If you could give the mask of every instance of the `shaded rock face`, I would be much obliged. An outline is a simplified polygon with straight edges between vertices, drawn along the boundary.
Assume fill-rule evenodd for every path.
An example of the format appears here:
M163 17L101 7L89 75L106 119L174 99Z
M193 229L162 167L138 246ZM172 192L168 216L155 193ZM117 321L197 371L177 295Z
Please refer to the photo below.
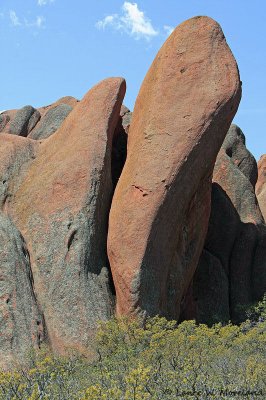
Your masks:
M226 322L230 319L229 306L229 284L227 275L219 259L204 249L199 261L200 268L197 269L194 277L193 292L197 306L196 312L198 321L207 324L211 322L213 323ZM208 290L206 290L206 285L208 286Z
M237 66L219 25L208 17L198 17L187 21L179 26L168 39L157 55L143 83L137 99L129 132L127 159L115 192L110 213L108 239L108 253L116 290L118 315L138 313L152 315L161 315L178 320L181 301L194 274L206 235L210 210L211 176L216 156L227 132L240 100L241 90Z
M232 124L227 134L224 142L222 146L226 154L231 158L231 162L238 167L238 168L254 187L257 181L258 177L258 172L256 160L246 147L245 137L243 133L240 128L236 124Z
M93 88L88 93L69 115L56 133L44 140L38 148L36 157L28 167L23 179L8 205L7 211L11 216L24 237L28 248L37 296L45 319L49 341L54 351L62 353L67 349L77 349L85 352L94 333L98 321L109 319L113 311L113 297L111 289L106 250L107 222L113 188L111 176L111 153L112 139L119 117L120 110L125 91L125 81L119 78L113 78L102 82Z
M128 108L122 105L120 112L120 117L114 133L112 152L112 178L114 187L115 187L121 174L126 160L127 154L127 148L128 134L130 123L131 125L132 114Z
M211 212L208 231L203 251L193 282L193 296L195 314L192 316L200 322L214 323L218 321L226 321L230 319L234 322L239 322L246 319L246 310L253 302L259 300L266 291L266 262L265 241L266 227L260 211L254 190L257 174L256 160L246 148L244 134L237 125L232 125L229 130L216 161L213 177ZM213 290L212 282L215 276L222 276L216 290ZM213 296L220 299L216 302L210 301ZM210 270L213 270L213 276L210 280ZM208 311L204 316L204 310Z
M1 368L8 368L28 356L30 350L38 348L44 339L45 332L43 318L36 301L34 290L34 286L29 257L24 240L9 218L0 213L0 319L0 364Z
M56 106L49 109L42 118L38 125L29 135L30 138L37 140L45 139L53 134L61 125L65 119L72 110L73 108L67 104L60 104Z
M14 119L10 122L9 131L9 133L12 134L26 137L34 127L40 118L40 114L36 109L31 106L26 106L16 112Z
M258 180L256 186L256 194L258 198L258 201L265 221L266 219L266 155L262 155L258 163Z

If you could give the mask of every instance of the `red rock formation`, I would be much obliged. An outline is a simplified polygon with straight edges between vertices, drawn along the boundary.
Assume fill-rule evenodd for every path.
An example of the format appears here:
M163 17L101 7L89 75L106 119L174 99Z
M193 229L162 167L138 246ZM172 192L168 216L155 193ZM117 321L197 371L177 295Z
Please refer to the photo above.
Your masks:
M219 25L208 17L196 17L181 24L170 36L157 55L143 83L137 99L129 132L128 153L126 162L115 192L110 214L108 240L108 253L117 295L117 311L119 315L139 312L154 315L158 314L177 319L179 315L180 302L188 287L196 268L203 245L208 225L210 206L211 176L216 157L240 101L241 90L237 66Z
M196 274L193 280L193 295L195 303L194 309L196 313L192 317L203 323L212 323L231 320L239 322L247 318L246 310L255 301L259 301L266 291L266 227L263 220L254 190L257 178L257 167L256 160L246 148L244 134L237 125L232 124L218 155L214 170L212 194L212 205L208 231L204 247L204 251L199 263ZM216 287L211 283L214 281L218 282ZM219 299L215 303L214 298Z
M61 353L75 348L82 352L91 351L89 344L99 320L109 319L113 312L114 306L106 249L108 216L113 188L111 173L111 155L113 135L118 122L122 102L125 92L125 81L120 78L112 78L101 82L89 91L80 103L73 110L54 134L41 142L19 136L2 133L0 142L1 154L0 173L3 184L0 188L0 198L2 210L11 217L16 226L23 235L29 256L27 265L22 268L31 270L34 278L34 289L40 309L40 316L45 322L45 330L53 350ZM33 316L29 314L24 326L17 310L14 314L15 323L13 332L18 343L22 342ZM31 308L30 288L31 280L19 293L16 300L21 301L18 310L26 309L25 302ZM18 358L23 357L24 351L30 347L29 341L25 341L25 346L16 348ZM27 276L21 272L22 279L26 282ZM19 324L22 332L15 329ZM11 248L10 257L15 257ZM9 288L13 291L18 289Z

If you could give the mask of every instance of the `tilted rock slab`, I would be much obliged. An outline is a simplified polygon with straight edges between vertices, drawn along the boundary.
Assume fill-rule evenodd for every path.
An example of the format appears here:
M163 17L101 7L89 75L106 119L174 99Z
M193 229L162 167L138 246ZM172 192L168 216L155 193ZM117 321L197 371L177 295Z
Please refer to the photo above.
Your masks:
M170 318L178 319L181 300L193 276L202 250L207 229L210 210L211 176L216 157L239 103L241 95L241 88L237 66L219 25L209 17L196 17L181 24L170 36L157 55L143 83L137 99L129 132L127 159L115 192L110 213L108 239L108 254L117 295L117 311L119 315L136 313L152 315L160 314Z
M10 214L25 240L29 253L35 291L44 318L48 340L54 351L62 353L71 349L86 351L98 321L108 319L113 311L113 296L110 285L106 248L108 214L113 190L111 176L111 153L112 137L119 118L119 114L125 91L125 81L120 78L113 78L103 81L90 90L83 99L68 116L57 132L39 144L36 157L29 166L22 181L4 210ZM35 141L24 138L31 143Z
M260 207L262 213L265 221L266 219L266 155L262 155L258 163L258 180L256 186L256 193Z
M212 193L212 205L208 231L202 255L193 282L193 295L195 302L195 315L189 317L195 318L201 323L207 323L211 324L222 321L227 322L231 320L238 323L247 318L246 310L253 302L261 299L266 290L266 227L259 207L254 188L257 180L257 164L255 159L245 146L245 136L238 126L232 125L229 130L221 149L218 154L214 170ZM211 283L216 278L220 277L216 287ZM217 302L209 300L217 298ZM205 257L208 252L208 259Z

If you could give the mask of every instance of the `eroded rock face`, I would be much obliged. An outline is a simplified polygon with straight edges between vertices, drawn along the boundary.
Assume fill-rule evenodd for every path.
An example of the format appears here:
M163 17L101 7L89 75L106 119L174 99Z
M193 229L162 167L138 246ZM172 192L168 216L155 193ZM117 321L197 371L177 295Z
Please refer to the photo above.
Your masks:
M73 109L70 105L66 104L60 104L56 106L49 109L42 118L38 125L29 135L30 138L37 140L45 139L52 135L61 125L65 119L72 110Z
M11 120L9 127L9 133L12 134L20 136L26 137L34 127L40 118L40 113L34 107L30 106L25 106L16 112L15 116L13 120Z
M259 300L266 291L266 262L265 241L266 227L263 220L254 190L257 178L257 168L256 161L249 151L245 148L245 138L243 133L237 125L232 125L229 130L221 149L218 155L214 170L212 193L212 205L208 231L203 252L209 254L208 270L206 266L206 256L202 256L194 278L193 291L196 312L194 316L200 322L216 323L218 314L221 321L226 321L230 319L236 323L246 319L246 310L253 302ZM209 271L213 266L214 257L217 265L213 276L223 274L223 278L217 288L217 292L212 287L209 277ZM213 296L217 296L221 302L214 303L207 300ZM224 294L222 297L220 287L222 283L224 288ZM204 309L209 310L207 316L202 313ZM224 310L222 317L220 310ZM197 289L200 284L201 290Z
M112 140L125 91L125 81L120 78L112 78L104 81L93 87L68 116L58 130L51 136L40 144L32 140L26 139L39 145L36 157L28 167L21 182L9 202L7 210L24 237L29 251L36 292L46 323L48 338L53 350L62 353L71 349L88 352L90 340L94 333L98 321L108 319L113 313L113 297L111 289L106 250L107 222L113 188L111 176L111 152Z
M258 180L256 186L256 192L258 199L259 204L265 221L266 219L266 155L262 155L258 163Z
M132 114L126 106L122 105L120 112L120 117L117 125L115 131L113 140L112 153L112 176L114 187L115 187L121 174L126 160L127 154L127 148L128 134L130 123L131 125Z
M109 220L108 253L117 296L117 311L119 315L137 313L152 315L163 315L169 318L178 319L181 301L194 274L206 235L210 209L211 179L212 171L217 154L239 104L241 91L237 66L219 25L208 17L198 17L187 21L179 26L168 39L159 52L146 76L137 99L129 132L127 159L114 195Z
M0 367L9 369L27 358L30 350L38 348L43 341L45 333L43 317L38 307L34 291L33 280L28 252L24 240L10 219L6 216L0 213L0 315Z

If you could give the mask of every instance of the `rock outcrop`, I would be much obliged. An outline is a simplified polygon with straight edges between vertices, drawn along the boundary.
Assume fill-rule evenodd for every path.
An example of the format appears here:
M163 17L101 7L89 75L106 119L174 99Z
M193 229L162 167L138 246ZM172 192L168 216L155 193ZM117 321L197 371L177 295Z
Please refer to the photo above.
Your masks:
M9 133L12 134L26 137L35 126L41 117L39 111L34 108L31 106L26 106L16 112L14 119L10 121L9 129Z
M37 296L45 319L50 344L55 351L62 352L66 349L78 349L85 352L98 320L110 318L113 308L113 303L106 251L107 223L112 194L111 165L111 154L112 138L116 127L125 90L125 80L112 78L104 81L91 89L88 93L69 115L58 131L44 141L39 147L36 159L32 161L19 187L10 201L7 210L24 237L29 251Z
M260 300L266 290L266 227L260 211L254 189L257 179L257 162L245 146L245 136L238 126L232 125L229 130L221 149L218 155L214 170L212 192L212 204L208 232L203 252L193 282L193 289L186 296L193 296L195 314L189 317L196 317L199 322L212 323L222 321L226 322L230 319L235 322L239 322L245 319L247 308L255 301ZM215 290L212 284L213 280L220 281Z
M70 105L66 104L57 104L59 105L49 108L49 109L42 118L40 122L36 128L30 132L29 137L33 139L38 140L45 139L52 135L61 125L65 119L72 110L73 109Z
M0 114L0 132L26 137L26 136L36 140L41 140L47 138L59 128L68 115L79 102L77 99L71 96L66 96L49 105L36 109L31 106L26 106L18 110L12 110L2 111Z
M114 310L114 297L106 250L108 217L113 191L111 168L112 141L120 116L120 110L125 91L125 81L120 78L113 78L103 81L90 90L81 102L77 103L72 112L72 107L63 103L47 108L40 122L36 127L40 131L46 127L47 114L52 115L50 127L57 122L53 113L63 109L68 115L59 121L60 128L47 138L42 135L42 141L32 139L19 134L19 128L11 135L9 126L1 133L0 142L0 201L2 213L0 220L1 243L0 254L1 279L0 292L0 319L1 323L0 350L4 352L0 363L1 367L9 367L18 360L22 360L29 351L44 341L55 351L61 353L75 349L85 353L91 351L90 340L94 335L97 322L111 317ZM12 116L8 121L15 121L21 110L3 114ZM29 126L30 116L24 126Z
M180 25L170 36L157 55L143 83L134 108L133 117L129 132L127 160L115 191L109 218L108 253L116 290L118 315L139 313L150 315L161 315L178 320L181 301L194 274L204 242L209 220L212 171L216 157L240 101L241 90L237 66L219 25L208 17L196 17Z
M258 180L256 186L256 193L261 211L265 221L266 219L266 155L262 155L258 163Z

